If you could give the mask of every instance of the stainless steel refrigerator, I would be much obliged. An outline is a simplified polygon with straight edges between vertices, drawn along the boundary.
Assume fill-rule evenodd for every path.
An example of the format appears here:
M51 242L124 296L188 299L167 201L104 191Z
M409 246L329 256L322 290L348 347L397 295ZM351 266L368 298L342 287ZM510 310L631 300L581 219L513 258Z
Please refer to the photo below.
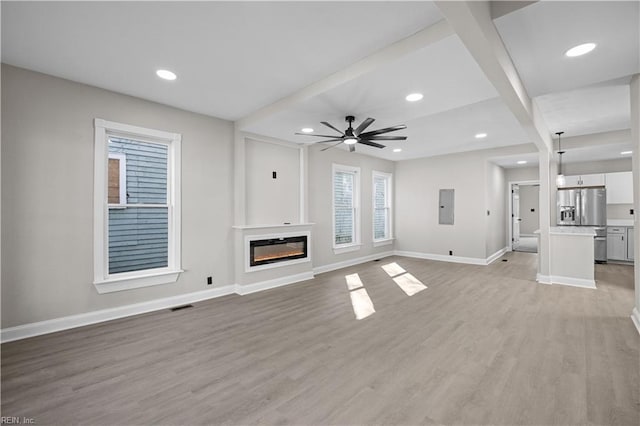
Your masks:
M558 189L557 196L557 224L560 226L589 226L595 228L596 234L594 241L595 257L595 262L603 262L607 261L606 240L606 191L605 187L591 187L589 188L567 188Z

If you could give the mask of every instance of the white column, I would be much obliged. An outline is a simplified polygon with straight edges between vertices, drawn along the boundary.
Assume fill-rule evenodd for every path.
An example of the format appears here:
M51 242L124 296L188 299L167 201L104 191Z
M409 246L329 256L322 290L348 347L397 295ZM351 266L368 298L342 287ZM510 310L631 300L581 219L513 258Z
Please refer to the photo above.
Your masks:
M633 151L633 161L634 203L634 239L635 283L635 305L632 314L632 318L640 334L640 227L637 219L640 214L640 74L636 74L632 78L630 86L631 114L631 135Z
M245 184L246 180L245 171L246 166L245 165L246 160L245 155L245 138L242 132L238 130L237 125L236 124L234 131L234 225L246 225L246 189Z
M545 150L539 152L539 180L540 184L539 197L539 216L540 244L538 250L538 281L542 283L550 283L550 278L551 274L550 269L550 242L551 210L555 204L551 204L551 199L555 197L555 176L551 152Z
M308 146L300 146L300 192L299 196L300 208L299 219L300 223L309 223L308 200L308 187L309 189L308 180Z

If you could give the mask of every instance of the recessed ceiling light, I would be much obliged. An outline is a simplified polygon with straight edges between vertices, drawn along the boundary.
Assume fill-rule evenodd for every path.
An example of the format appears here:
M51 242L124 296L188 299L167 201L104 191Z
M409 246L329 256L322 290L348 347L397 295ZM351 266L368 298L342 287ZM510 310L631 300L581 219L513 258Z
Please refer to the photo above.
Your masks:
M596 43L585 43L574 47L566 51L565 54L568 57L575 57L580 56L586 54L590 52L596 47Z
M633 151L624 151L619 154L623 155L627 155L632 154Z
M303 128L300 130L304 133L311 133L315 130L312 128Z
M488 135L485 133L477 133L475 136L475 138L480 139L484 138Z
M528 162L524 160L519 160L521 161L517 161L517 164L525 164Z
M156 71L157 76L163 79L168 80L174 80L177 78L176 74L168 70L161 69Z
M397 152L402 152L402 149L400 148L396 148L392 150L394 151L393 152L399 153Z
M407 95L405 99L410 102L414 102L423 99L423 94L419 93L414 93Z

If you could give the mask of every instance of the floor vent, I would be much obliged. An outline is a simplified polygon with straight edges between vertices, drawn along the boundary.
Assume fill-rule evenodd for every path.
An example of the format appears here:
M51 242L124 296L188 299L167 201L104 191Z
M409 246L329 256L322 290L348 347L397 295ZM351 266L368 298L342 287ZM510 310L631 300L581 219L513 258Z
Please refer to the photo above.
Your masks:
M190 304L187 304L189 305L185 305L176 307L169 309L173 312L174 311L184 310L183 309L191 308L194 306Z

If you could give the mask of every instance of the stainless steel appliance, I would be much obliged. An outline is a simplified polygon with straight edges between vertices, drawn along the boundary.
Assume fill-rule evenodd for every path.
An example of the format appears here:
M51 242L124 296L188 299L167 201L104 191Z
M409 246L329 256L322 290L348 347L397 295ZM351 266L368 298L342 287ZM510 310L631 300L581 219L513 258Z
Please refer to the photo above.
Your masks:
M606 262L607 258L606 245L606 191L605 187L590 187L588 188L564 188L558 189L557 196L557 224L561 226L589 226L595 228L596 235L594 238L595 262Z

